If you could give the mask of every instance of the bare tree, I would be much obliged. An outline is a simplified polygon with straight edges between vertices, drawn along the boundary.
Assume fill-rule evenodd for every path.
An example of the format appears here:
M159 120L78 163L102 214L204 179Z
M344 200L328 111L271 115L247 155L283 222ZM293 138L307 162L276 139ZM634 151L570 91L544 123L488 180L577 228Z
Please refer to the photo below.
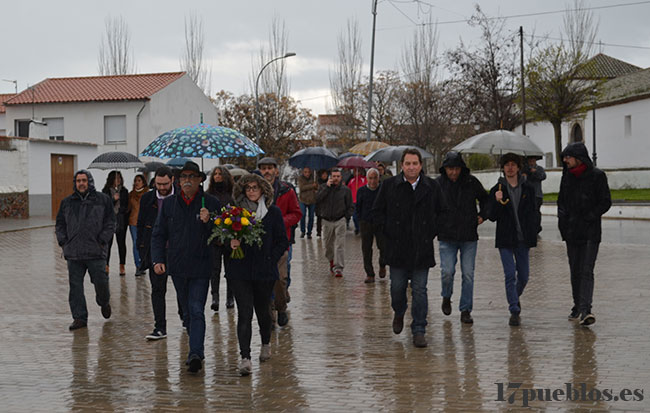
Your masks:
M348 19L346 26L340 33L337 40L338 50L338 59L337 66L333 72L331 70L329 74L331 94L335 112L339 114L344 114L353 119L360 119L360 111L365 102L361 102L359 93L361 82L362 59L361 50L362 44L357 19Z
M412 40L404 48L402 52L402 60L401 64L404 80L410 83L419 83L428 87L432 86L436 82L438 73L439 62L437 53L438 43L438 37L437 26L430 20L427 25L421 26L414 31Z
M288 50L288 33L284 21L275 16L272 21L269 33L269 39L268 48L264 46L260 47L259 56L257 62L253 64L251 75L251 90L255 90L257 77L264 65L276 57L284 56ZM261 75L258 92L260 96L267 93L272 93L279 97L289 96L290 85L286 75L286 59L281 59L264 69Z
M206 68L203 55L204 51L204 38L203 19L194 12L184 19L185 39L185 49L183 54L180 59L180 64L181 70L185 71L192 80L209 96L211 87L211 69Z
M584 0L574 0L572 9L567 8L563 21L563 34L567 39L572 58L577 61L590 58L595 48L595 41L598 31L599 25L599 21L595 20L592 12L588 10Z
M100 44L98 60L98 68L100 75L121 75L134 73L136 71L130 41L130 32L127 24L123 16L113 17L108 16L105 20L105 32Z

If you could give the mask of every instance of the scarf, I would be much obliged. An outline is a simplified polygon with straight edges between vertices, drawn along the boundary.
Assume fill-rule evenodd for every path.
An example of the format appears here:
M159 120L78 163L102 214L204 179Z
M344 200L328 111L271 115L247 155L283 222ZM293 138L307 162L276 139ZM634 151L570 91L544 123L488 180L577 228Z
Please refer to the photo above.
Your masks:
M114 213L117 215L119 213L120 203L120 199L116 200L114 199L115 193L119 194L121 189L121 185L117 187L111 187L110 190L111 200L113 201L114 205Z
M573 168L569 169L569 172L573 174L576 178L578 178L584 173L587 168L587 165L583 163Z
M255 216L256 220L262 220L268 212L268 209L266 205L266 200L263 194L258 201L254 202L250 200L245 196L243 196L240 198L238 203L240 207L247 209L250 212L255 212Z

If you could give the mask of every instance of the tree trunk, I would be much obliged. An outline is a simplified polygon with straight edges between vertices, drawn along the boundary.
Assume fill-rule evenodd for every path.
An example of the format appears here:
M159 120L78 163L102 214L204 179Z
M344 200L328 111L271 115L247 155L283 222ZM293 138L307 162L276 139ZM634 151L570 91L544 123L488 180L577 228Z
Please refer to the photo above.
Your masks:
M562 138L561 125L561 121L552 121L551 123L553 127L554 131L555 148L556 166L561 168L562 164L561 154L562 150Z

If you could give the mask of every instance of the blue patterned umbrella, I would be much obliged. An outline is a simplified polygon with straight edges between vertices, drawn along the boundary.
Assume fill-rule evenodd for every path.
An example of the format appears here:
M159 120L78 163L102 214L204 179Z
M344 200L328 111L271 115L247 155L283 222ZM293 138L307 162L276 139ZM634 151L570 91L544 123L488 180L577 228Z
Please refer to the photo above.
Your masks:
M167 166L175 168L182 168L185 164L187 162L192 160L190 159L182 157L178 158L173 158L166 163Z
M181 157L198 158L216 158L245 156L252 157L264 153L258 145L238 131L224 127L200 123L195 125L176 129L166 132L155 139L142 151L141 156L146 156L162 158L177 158Z

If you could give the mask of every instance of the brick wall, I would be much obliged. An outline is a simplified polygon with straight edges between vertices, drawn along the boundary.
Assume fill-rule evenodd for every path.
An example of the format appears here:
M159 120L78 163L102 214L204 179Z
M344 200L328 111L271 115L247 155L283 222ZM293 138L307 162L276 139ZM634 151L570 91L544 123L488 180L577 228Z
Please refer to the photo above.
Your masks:
M20 218L27 219L29 216L29 203L28 190L23 192L13 193L0 193L0 218Z

